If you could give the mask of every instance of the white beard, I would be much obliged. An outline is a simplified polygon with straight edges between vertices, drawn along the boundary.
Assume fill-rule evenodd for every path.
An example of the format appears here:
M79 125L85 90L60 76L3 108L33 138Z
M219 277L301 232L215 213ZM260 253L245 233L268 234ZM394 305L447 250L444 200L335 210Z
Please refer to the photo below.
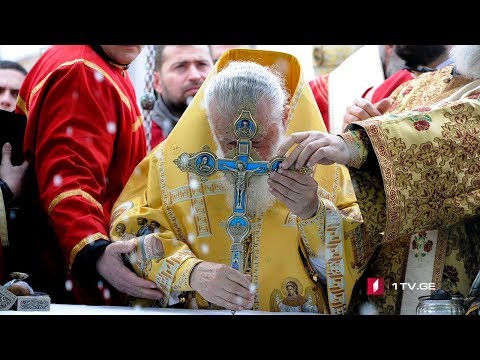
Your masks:
M460 74L466 77L473 79L480 79L480 45L457 45L452 48L451 52L451 56L454 61L456 68Z
M258 176L250 176L249 180L249 184L247 188L247 203L246 210L247 216L252 217L256 216L260 217L274 204L276 199L269 191L267 182L268 176L264 175L260 175ZM234 184L226 178L226 174L221 173L220 178L224 181L226 192L226 201L230 208L233 209L235 189Z

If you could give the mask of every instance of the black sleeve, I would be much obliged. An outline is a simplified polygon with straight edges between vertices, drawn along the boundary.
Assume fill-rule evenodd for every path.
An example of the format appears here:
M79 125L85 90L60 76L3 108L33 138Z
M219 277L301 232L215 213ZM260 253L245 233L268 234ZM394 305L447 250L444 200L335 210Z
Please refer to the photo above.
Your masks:
M11 190L8 185L4 180L0 179L0 186L2 193L5 205L6 205L12 201L14 197L14 196Z
M79 284L82 287L89 289L96 288L99 280L106 282L97 272L96 267L97 261L111 242L102 239L97 241L96 241L82 249L76 256L72 266L71 273L74 278Z

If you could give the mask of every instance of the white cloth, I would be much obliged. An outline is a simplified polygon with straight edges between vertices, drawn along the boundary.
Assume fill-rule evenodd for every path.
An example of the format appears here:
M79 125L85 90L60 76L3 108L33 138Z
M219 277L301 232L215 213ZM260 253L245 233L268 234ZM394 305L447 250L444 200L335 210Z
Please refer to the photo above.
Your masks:
M416 237L418 240L418 234L412 235L409 247L409 252L404 283L405 283L403 291L401 307L401 315L416 315L416 308L419 303L419 297L424 296L429 296L432 291L427 289L420 289L420 283L433 283L435 258L435 255L437 251L438 237L438 230L434 230L430 231L426 231L426 239L417 246L421 249L412 249L412 242ZM424 242L428 241L432 241L431 249L427 248L429 251L424 251ZM401 288L400 284L397 284L397 292Z
M351 105L356 98L360 98L367 89L380 84L385 80L379 45L364 45L349 57L330 73L328 81L329 125L330 133L335 134L343 133L342 125L344 116L347 106Z
M149 308L131 307L109 306L96 306L78 305L56 304L51 304L50 311L16 311L12 310L4 311L0 311L0 316L3 315L230 315L233 313L228 310L200 310L169 308ZM245 310L234 312L234 315L293 315L297 316L308 315L323 315L315 313L285 313Z

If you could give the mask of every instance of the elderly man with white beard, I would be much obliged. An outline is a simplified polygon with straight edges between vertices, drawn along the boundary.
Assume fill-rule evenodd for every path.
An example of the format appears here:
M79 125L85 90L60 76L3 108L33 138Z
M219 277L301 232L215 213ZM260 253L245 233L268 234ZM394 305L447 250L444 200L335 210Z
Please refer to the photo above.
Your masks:
M304 165L340 163L349 167L358 201L368 233L383 235L383 242L366 271L366 275L385 278L385 296L370 297L379 307L381 313L414 314L420 296L430 295L432 287L466 296L480 268L480 135L480 45L454 46L451 53L454 65L420 76L397 89L389 99L392 105L385 115L354 123L349 127L350 131L339 136L326 135L318 132L294 133L279 150L279 155L283 154L295 143L299 144L282 165L300 167ZM380 116L373 104L365 102L361 108L347 113L345 117L353 117L361 110Z
M316 166L310 171L278 170L279 159L275 159L275 154L286 135L300 131L311 130L326 131L308 84L304 81L299 61L290 54L247 49L235 49L224 53L169 137L140 163L115 204L111 224L113 240L120 240L114 230L120 222L132 233L137 232L136 217L141 216L160 223L159 232L135 239L138 248L127 257L136 273L155 282L158 289L165 295L163 301L134 300L134 304L149 306L178 306L187 308L303 312L342 314L347 311L352 291L376 245L362 243L363 225L347 169L340 165ZM245 235L239 244L241 257L236 258L235 242L239 234Z

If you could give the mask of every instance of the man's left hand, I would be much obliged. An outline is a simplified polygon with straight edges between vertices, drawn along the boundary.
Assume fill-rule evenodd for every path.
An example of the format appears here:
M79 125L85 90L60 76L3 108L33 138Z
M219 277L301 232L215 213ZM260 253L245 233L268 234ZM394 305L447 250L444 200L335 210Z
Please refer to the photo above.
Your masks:
M17 166L13 166L11 162L12 151L12 147L10 143L5 143L2 148L2 154L0 168L0 178L4 180L7 184L14 196L14 197L18 197L21 191L22 184L25 173L28 167L28 162L24 161L21 165Z
M317 192L318 184L313 178L305 174L295 171L279 168L278 172L273 172L268 179L269 190L277 199L281 201L290 209L292 213L303 219L311 218L317 212L319 199L318 200Z

